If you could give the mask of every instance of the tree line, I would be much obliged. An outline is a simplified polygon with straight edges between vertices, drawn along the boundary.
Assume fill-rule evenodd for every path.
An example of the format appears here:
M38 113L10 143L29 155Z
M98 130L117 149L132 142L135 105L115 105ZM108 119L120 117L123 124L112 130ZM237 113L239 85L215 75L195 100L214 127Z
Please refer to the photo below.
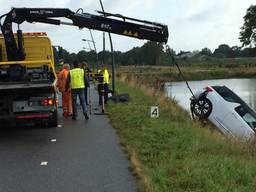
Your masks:
M166 53L162 44L154 42L148 41L143 46L139 47L135 47L130 50L126 52L116 51L114 51L114 56L116 65L163 65L168 63L169 59ZM57 57L61 57L60 55L62 54L65 63L71 63L75 61L82 63L82 62L86 62L92 66L92 65L96 66L97 64L97 56L95 51L94 50L88 51L82 50L77 53L69 53L66 49L61 49L62 53L59 53L58 54L58 50L55 50ZM103 62L106 64L111 64L112 62L112 54L109 50L104 52L102 51L98 53L98 63L100 66Z
M171 59L165 50L162 44L154 42L149 41L140 47L135 47L130 50L126 52L115 51L114 53L115 61L116 65L125 65L123 66L132 65L168 65L171 63ZM176 56L176 58L181 59L210 57L219 58L229 58L252 57L256 57L256 48L243 48L236 46L231 47L226 44L220 44L213 52L208 48L204 48L199 51L195 51L191 52L181 51L177 54L173 51ZM98 63L97 60L97 56L95 50L88 51L82 50L77 53L70 53L64 49L62 50L63 58L65 63L73 63L74 61L83 62L87 62L92 68L92 66L96 67L97 64L100 65L105 61L105 64L110 65L112 62L112 53L109 51L102 51L98 53Z

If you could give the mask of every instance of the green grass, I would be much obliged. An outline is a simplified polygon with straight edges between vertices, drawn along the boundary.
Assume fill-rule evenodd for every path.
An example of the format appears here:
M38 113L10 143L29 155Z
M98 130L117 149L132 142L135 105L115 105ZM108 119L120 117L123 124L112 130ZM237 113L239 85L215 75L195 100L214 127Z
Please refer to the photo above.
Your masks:
M187 80L208 80L212 79L245 78L255 78L256 72L256 58L246 58L224 59L220 59L212 58L208 60L188 59L190 60L178 60L178 62L182 72ZM135 77L139 80L137 81L147 85L154 86L154 83L161 81L165 82L170 81L183 81L176 67L172 64L169 66L138 66L136 67L132 66L120 67L118 71L117 76L123 76L123 75Z
M248 68L244 67L232 68L208 68L186 67L182 67L181 70L183 74L187 80L205 80L215 79L242 78L254 78L256 74L256 68L254 67ZM129 77L130 76L134 77L135 76L141 81L146 81L147 85L148 84L157 80L170 81L181 81L183 80L175 67L171 67L173 68L151 68L144 71L143 69L139 70L140 69L130 69L130 68L123 70L119 70L118 75L118 76L122 76L125 75Z
M216 191L220 192L233 191L255 191L256 185L256 159L254 150L250 147L231 142L223 138L217 133L201 126L197 123L192 122L187 114L175 104L166 99L162 95L153 97L151 93L136 87L131 87L126 84L118 82L117 86L119 92L127 92L131 95L132 101L126 104L122 103L118 104L109 103L108 108L113 126L117 129L122 144L126 146L131 156L134 151L139 162L139 166L142 171L140 178L147 177L147 181L140 185L140 191L149 191L164 192L173 191L177 192L182 191ZM149 116L149 110L151 105L158 105L160 109L160 119L151 119Z
M179 64L185 66L191 66L196 67L194 66L201 67L227 67L232 68L244 66L254 66L256 65L256 61L255 57L241 58L220 58L208 57L202 59L198 58L182 59L178 60Z

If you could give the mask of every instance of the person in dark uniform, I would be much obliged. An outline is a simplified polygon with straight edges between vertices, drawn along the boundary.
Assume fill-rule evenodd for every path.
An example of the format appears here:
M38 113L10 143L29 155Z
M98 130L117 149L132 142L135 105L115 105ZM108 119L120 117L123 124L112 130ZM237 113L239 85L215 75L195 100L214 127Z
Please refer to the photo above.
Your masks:
M85 96L85 102L87 106L89 105L88 98L88 88L90 87L89 80L88 78L87 81L88 82L85 86L84 92ZM81 66L82 70L83 68L86 74L86 77L88 77L88 73L92 72L91 71L87 63L85 62L83 62Z

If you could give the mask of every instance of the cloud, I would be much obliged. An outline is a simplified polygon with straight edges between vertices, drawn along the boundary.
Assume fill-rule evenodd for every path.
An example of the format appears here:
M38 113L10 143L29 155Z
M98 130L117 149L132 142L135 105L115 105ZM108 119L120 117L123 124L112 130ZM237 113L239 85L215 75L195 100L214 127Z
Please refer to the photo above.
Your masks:
M177 50L191 50L200 49L205 47L209 47L213 50L219 45L223 43L229 44L230 46L235 45L241 45L238 39L240 28L243 23L243 17L246 13L246 9L254 2L251 0L244 1L234 0L231 2L228 0L217 0L213 1L195 0L188 0L186 1L180 1L179 6L179 14L174 10L174 14L170 15L168 23L171 30L173 30L172 36L169 42L172 42L173 47Z
M142 9L143 11L152 9L157 2L156 0L146 0L148 1L142 0L130 0L129 3L119 0L106 0L102 2L105 4L106 8L106 10L108 10L119 13L121 9L122 11L122 13L131 15L135 13L133 12L141 12Z

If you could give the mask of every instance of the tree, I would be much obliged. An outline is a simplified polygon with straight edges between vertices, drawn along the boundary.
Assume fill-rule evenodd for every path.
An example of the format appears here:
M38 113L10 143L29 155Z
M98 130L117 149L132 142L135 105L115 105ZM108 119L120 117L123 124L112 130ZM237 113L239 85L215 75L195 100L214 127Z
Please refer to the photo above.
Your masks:
M232 49L226 44L222 44L216 49L215 49L214 53L213 53L215 57L222 58L228 58L232 57Z
M158 62L161 55L163 52L163 45L160 43L153 42L151 41L147 41L140 49L140 54L141 58L145 63L147 65L158 65L157 60Z
M251 5L247 10L247 12L245 16L244 17L244 23L241 29L240 36L239 38L242 43L243 46L249 46L247 45L256 46L256 5Z
M235 46L231 47L232 52L231 50L231 56L232 58L241 57L241 48L237 46Z
M212 55L212 51L208 48L203 48L200 53L201 55L210 56Z

